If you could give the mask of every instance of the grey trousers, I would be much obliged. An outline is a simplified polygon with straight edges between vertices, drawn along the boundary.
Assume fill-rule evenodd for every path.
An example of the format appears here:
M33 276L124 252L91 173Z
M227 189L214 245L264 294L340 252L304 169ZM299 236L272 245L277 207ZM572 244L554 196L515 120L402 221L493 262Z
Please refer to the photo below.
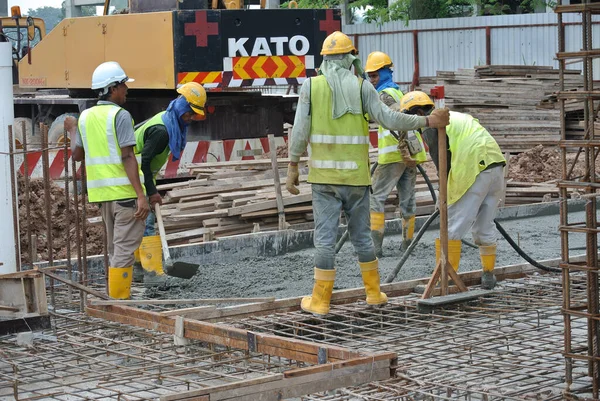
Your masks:
M374 173L372 179L373 182L372 187L373 192L371 196L370 209L375 212L384 213L384 203L395 186L398 192L400 210L403 218L407 219L415 215L416 211L416 204L415 189L417 172L417 168L407 168L405 164L401 163L391 163L389 164L379 164Z
M461 240L470 229L476 245L491 245L496 244L497 236L497 231L493 221L497 214L499 203L503 195L504 185L503 166L498 166L482 172L478 175L474 183L464 195L455 203L448 206L448 239Z
M317 268L322 269L333 269L335 262L335 247L340 220L340 216L342 209L347 217L350 239L358 255L359 262L369 262L375 260L375 253L370 231L369 187L362 186L358 187L338 185L312 184L312 198L315 227L314 236L314 245L316 249L314 261Z
M110 267L127 267L132 266L135 260L134 255L134 251L140 247L145 228L145 221L135 219L134 217L137 207L136 200L131 201L121 201L103 202L101 206L101 214L107 230L107 239Z

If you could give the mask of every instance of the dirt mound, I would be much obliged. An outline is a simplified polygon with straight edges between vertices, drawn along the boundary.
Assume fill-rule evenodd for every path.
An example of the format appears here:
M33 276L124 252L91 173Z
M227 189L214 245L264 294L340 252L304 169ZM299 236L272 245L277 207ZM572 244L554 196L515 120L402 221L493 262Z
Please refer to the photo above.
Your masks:
M44 185L43 180L39 179L30 180L29 194L30 214L28 219L26 206L25 187L24 177L18 176L19 208L20 242L22 259L23 263L31 263L29 252L29 240L27 236L28 226L32 235L37 236L37 260L48 260L47 222L45 208ZM71 245L71 256L75 257L77 248L75 222L75 205L72 197L70 201L70 225L67 220L67 202L64 189L51 182L50 187L50 206L52 225L52 239L53 259L65 258L67 240ZM103 227L99 225L93 225L87 224L85 233L87 242L87 255L101 254L103 250ZM86 203L86 218L100 216L98 205ZM83 221L82 214L82 206L79 204L79 213L80 221Z
M516 181L529 182L543 182L561 178L561 164L560 153L558 149L545 147L541 145L538 145L527 151L511 157L509 165L509 178Z

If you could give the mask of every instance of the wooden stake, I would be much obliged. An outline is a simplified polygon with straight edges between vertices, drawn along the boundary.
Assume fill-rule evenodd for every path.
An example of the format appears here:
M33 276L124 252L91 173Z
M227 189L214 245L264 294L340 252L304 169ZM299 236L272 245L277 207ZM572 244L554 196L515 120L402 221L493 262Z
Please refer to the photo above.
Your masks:
M278 229L282 230L286 229L286 226L284 208L283 199L280 180L276 149L275 138L273 134L268 134L269 147L271 156L271 160L274 177L274 182L276 197L278 214L279 218L278 225Z
M447 147L446 128L438 128L439 192L438 200L439 204L440 237L440 256L431 278L428 283L422 296L423 300L431 297L434 289L440 278L440 296L448 295L448 276L449 274L457 287L462 291L467 291L467 288L447 260L448 250L448 225L447 202L447 183L448 179L447 162Z

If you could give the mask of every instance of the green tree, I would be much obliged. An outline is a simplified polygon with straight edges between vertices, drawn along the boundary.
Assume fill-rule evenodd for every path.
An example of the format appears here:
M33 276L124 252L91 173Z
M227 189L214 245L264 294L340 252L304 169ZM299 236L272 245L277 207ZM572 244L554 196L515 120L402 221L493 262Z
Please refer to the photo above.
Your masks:
M29 16L40 18L44 20L46 27L46 33L50 32L60 21L64 18L59 8L45 6L39 8L33 9L29 9L26 14Z
M548 6L553 7L557 1L549 0L396 0L389 8L387 0L355 0L350 3L350 8L354 10L364 10L364 22L371 22L382 23L390 21L403 20L406 24L410 20L423 19L448 18L475 15L492 15L509 14L518 12L525 13L530 13L540 6ZM328 8L337 7L343 2L339 0L296 0L299 8ZM287 7L289 2L285 2L281 7Z
M59 8L46 6L34 9L29 9L26 14L26 15L43 19L45 23L47 33L49 32L65 18L66 12L66 8L64 0L62 3L62 8ZM96 6L85 6L81 8L82 16L91 16L96 15Z

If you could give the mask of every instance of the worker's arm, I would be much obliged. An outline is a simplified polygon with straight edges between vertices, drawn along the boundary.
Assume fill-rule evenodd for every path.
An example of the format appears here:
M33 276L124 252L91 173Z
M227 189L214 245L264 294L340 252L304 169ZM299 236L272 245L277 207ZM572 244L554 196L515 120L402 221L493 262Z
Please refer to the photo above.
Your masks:
M406 131L425 127L427 122L425 117L405 114L395 111L388 107L380 100L377 92L373 86L367 81L363 81L362 88L362 93L363 109L368 113L371 118L384 127L388 129Z
M434 128L427 128L422 131L422 138L425 143L429 149L429 153L439 173L439 160L438 137L438 130ZM451 166L451 153L449 147L450 140L446 134L446 142L448 147L447 152L447 170L449 173Z
M163 125L156 125L146 129L144 137L144 144L141 156L141 168L144 175L144 185L151 204L157 203L162 204L162 199L156 188L154 180L154 175L151 169L151 163L153 159L164 151L169 145L169 136L165 126Z
M137 199L137 210L134 215L136 219L145 220L149 212L149 208L140 179L138 162L135 156L134 149L136 143L132 117L126 110L122 109L117 114L115 124L117 140L120 148L122 161L128 178L136 193Z
M310 134L311 119L310 110L310 78L304 81L301 87L293 126L289 148L289 155L292 165L296 165L300 158L307 148Z
M397 147L402 157L403 163L408 167L412 168L416 167L416 161L412 157L406 140L407 136L407 131L397 131L398 137L398 145ZM400 111L400 105L392 96L382 90L379 94L380 100L388 107L395 111Z
M77 126L77 119L71 116L65 117L64 126L65 129L69 135L71 146L72 153L72 157L74 161L79 162L83 160L85 156L81 135Z
M145 220L149 212L149 208L139 176L138 164L134 152L134 146L121 147L121 157L127 176L135 191L137 196L137 210L134 216L138 219Z

